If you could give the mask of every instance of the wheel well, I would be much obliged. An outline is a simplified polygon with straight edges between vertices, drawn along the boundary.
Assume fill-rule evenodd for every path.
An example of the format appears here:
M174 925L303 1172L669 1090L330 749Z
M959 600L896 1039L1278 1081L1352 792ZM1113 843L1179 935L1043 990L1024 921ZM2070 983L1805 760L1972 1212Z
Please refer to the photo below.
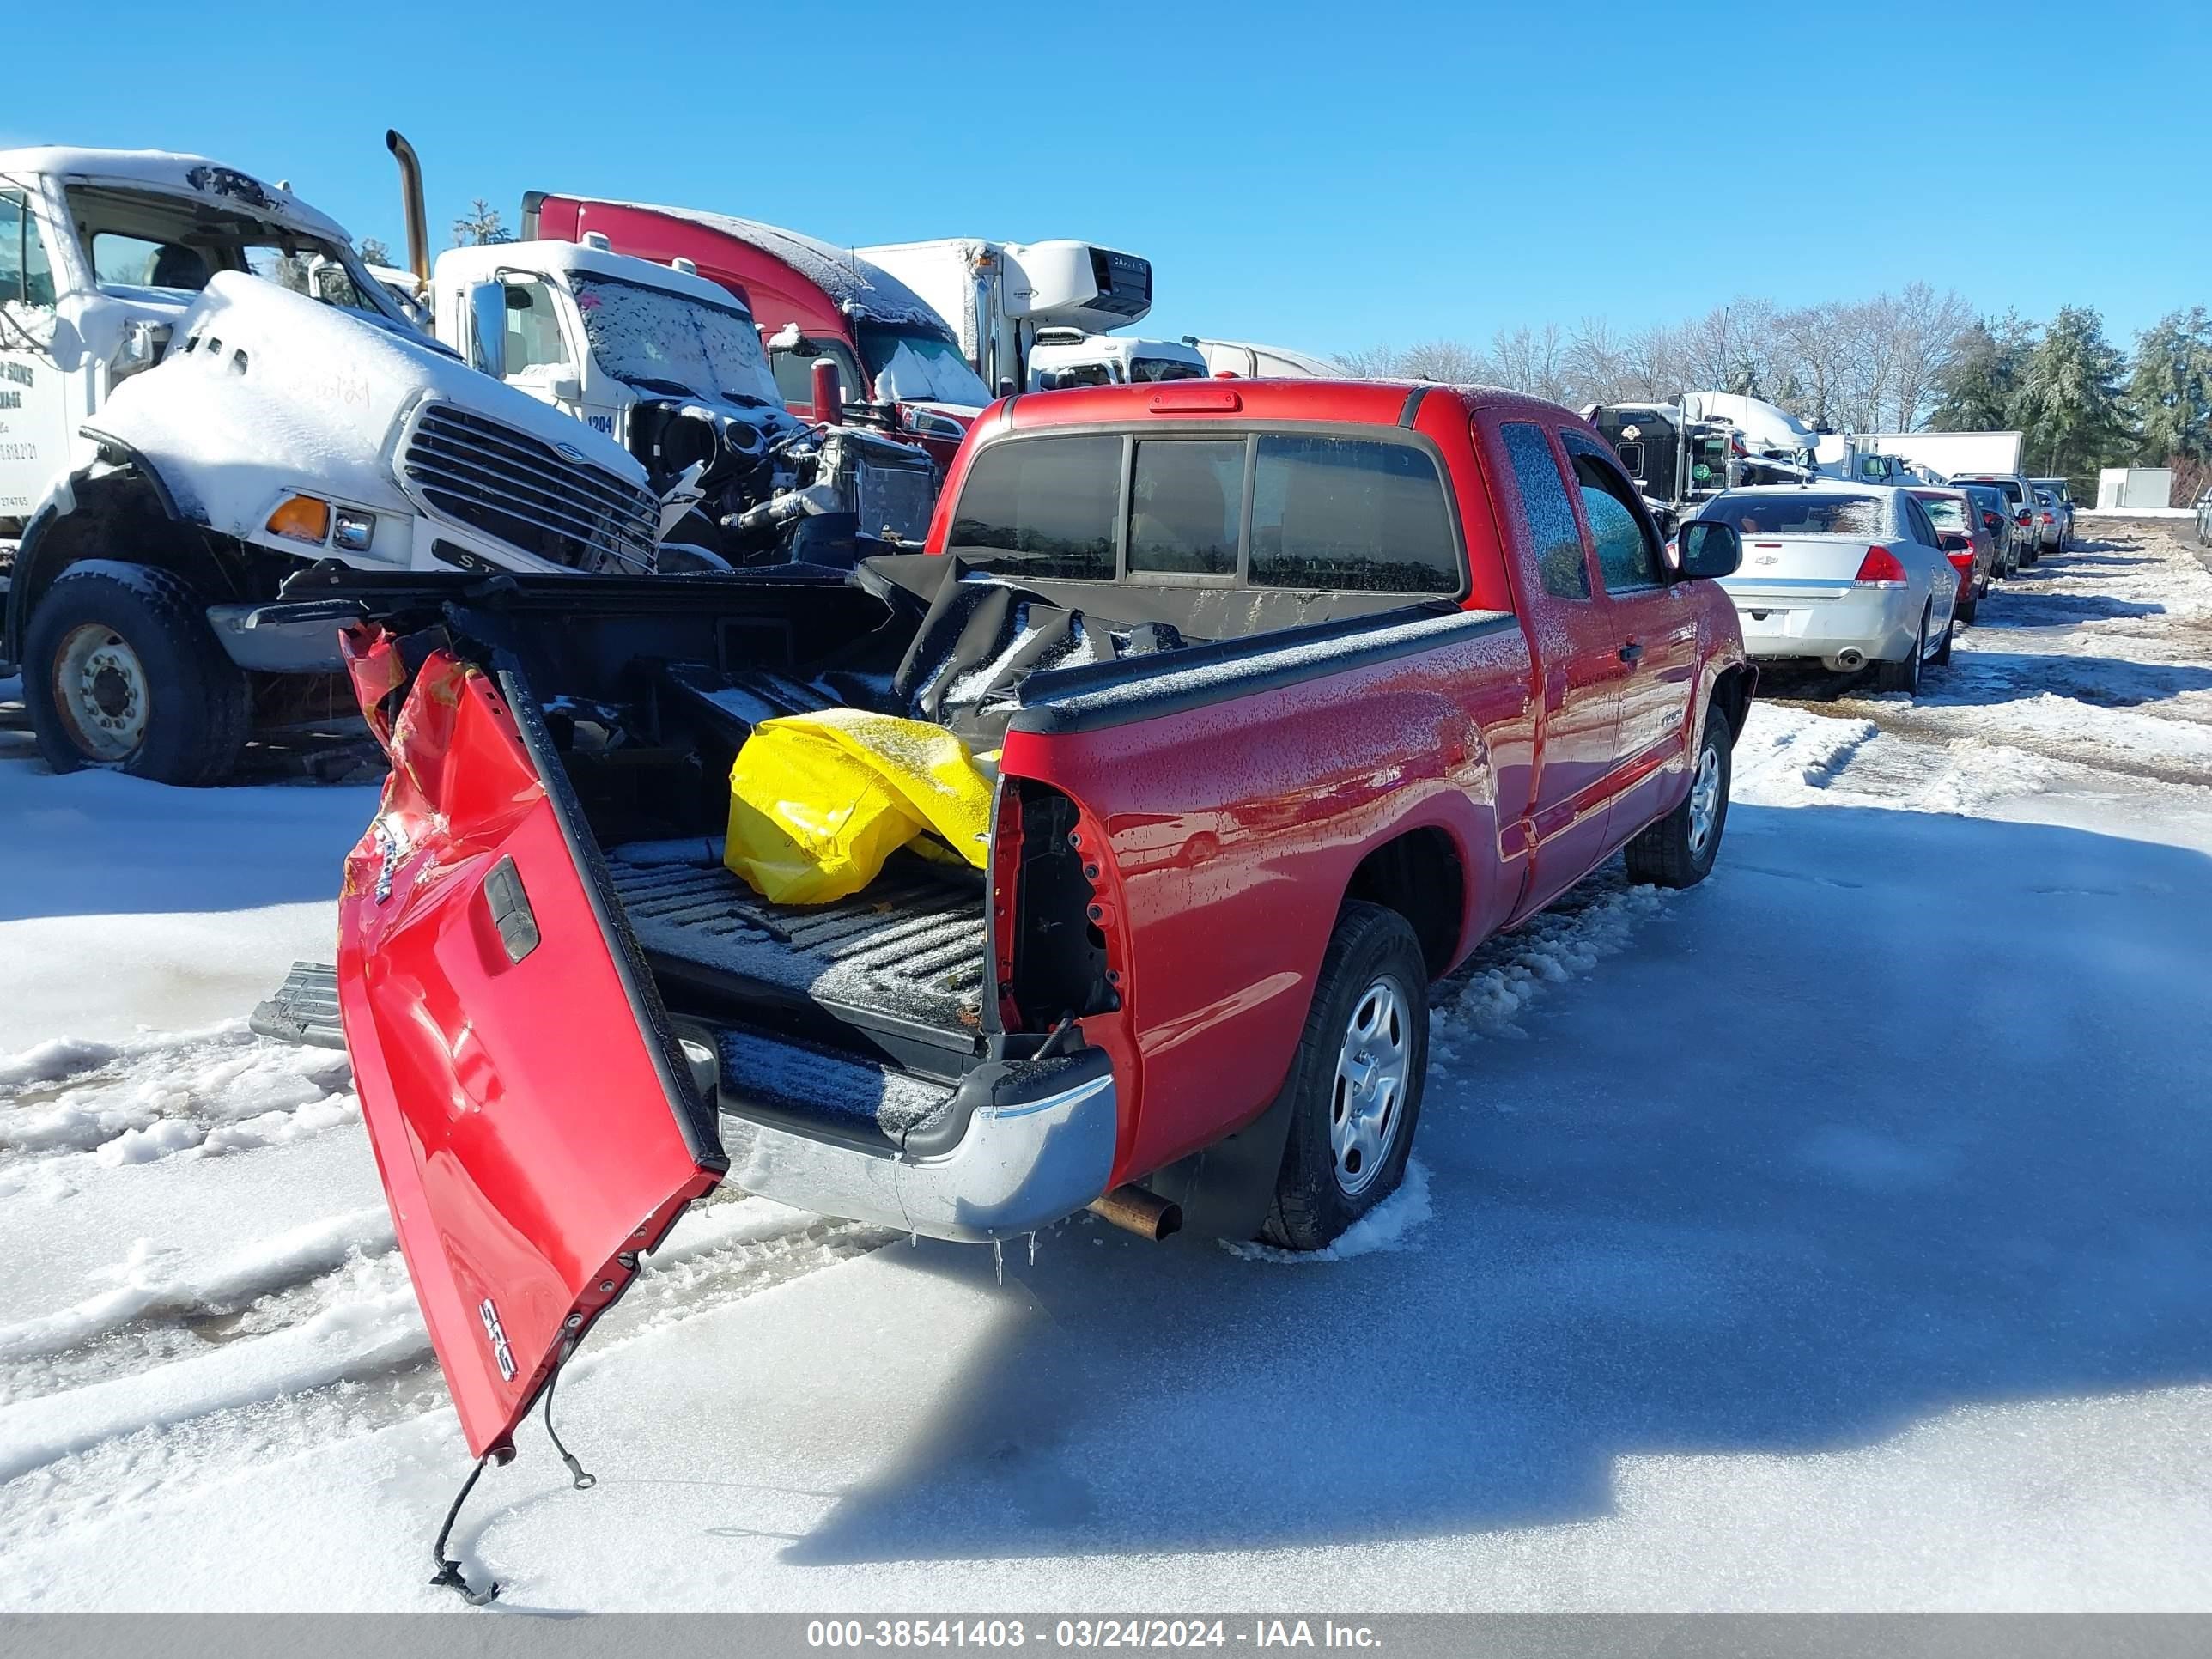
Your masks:
M1458 851L1448 834L1438 829L1426 828L1408 831L1370 851L1354 872L1345 896L1382 905L1403 915L1414 930L1432 978L1440 977L1452 967L1463 927L1466 893L1464 872Z
M20 659L31 614L42 596L72 565L91 558L117 559L168 570L213 600L245 599L246 567L204 529L175 516L160 484L132 465L112 466L100 465L72 479L73 506L69 512L34 520L18 558L7 619L5 656Z
M1754 671L1746 665L1737 665L1724 671L1717 679L1709 699L1709 708L1722 713L1729 722L1731 748L1741 733L1747 719L1755 683Z

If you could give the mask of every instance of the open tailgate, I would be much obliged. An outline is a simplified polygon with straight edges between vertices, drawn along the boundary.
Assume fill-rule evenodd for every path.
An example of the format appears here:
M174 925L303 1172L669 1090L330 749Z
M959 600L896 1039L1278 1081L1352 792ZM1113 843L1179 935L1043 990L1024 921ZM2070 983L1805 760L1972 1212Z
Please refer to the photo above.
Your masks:
M514 670L492 677L442 648L430 651L410 677L397 639L366 624L347 631L343 648L365 712L393 761L379 815L349 858L341 905L337 984L345 1040L399 1243L472 1453L509 1455L513 1432L554 1368L635 1274L639 1253L655 1245L689 1201L712 1188L726 1169L713 1116L691 1085L532 696Z

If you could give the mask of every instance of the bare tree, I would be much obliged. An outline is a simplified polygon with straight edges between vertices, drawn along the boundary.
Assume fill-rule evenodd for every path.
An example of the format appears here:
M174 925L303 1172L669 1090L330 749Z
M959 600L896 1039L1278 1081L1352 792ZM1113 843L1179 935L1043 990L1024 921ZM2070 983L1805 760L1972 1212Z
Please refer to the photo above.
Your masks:
M1388 379L1395 376L1399 353L1396 348L1386 343L1336 354L1334 361L1345 374L1354 379Z
M1459 340L1436 339L1414 344L1398 355L1393 373L1403 377L1460 384L1480 381L1487 376L1485 364L1481 356Z

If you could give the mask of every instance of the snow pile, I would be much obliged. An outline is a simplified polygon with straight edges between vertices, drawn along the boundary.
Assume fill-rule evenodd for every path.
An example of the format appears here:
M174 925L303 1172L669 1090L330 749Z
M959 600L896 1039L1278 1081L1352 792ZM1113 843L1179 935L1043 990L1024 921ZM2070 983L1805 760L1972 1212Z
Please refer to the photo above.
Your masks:
M1626 948L1638 926L1665 910L1658 889L1629 884L1616 866L1601 873L1518 928L1488 940L1443 988L1432 994L1431 1042L1449 1050L1451 1040L1462 1036L1520 1038L1528 1035L1517 1021L1544 990L1593 971L1602 960Z
M1225 1251L1243 1260L1291 1265L1327 1263L1344 1261L1381 1251L1397 1251L1411 1247L1413 1235L1433 1218L1428 1173L1418 1158L1409 1159L1400 1188L1323 1249L1311 1252L1291 1251L1249 1241L1218 1240Z

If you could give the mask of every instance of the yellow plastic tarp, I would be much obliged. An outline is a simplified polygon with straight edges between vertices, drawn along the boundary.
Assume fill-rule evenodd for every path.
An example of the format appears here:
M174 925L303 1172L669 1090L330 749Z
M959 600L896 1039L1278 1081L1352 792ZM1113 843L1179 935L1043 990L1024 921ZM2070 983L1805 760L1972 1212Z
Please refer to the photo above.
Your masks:
M777 902L811 905L842 898L866 887L896 849L933 832L969 864L981 869L987 859L992 788L958 738L933 725L849 708L764 720L754 727L733 763L725 863L764 897Z

